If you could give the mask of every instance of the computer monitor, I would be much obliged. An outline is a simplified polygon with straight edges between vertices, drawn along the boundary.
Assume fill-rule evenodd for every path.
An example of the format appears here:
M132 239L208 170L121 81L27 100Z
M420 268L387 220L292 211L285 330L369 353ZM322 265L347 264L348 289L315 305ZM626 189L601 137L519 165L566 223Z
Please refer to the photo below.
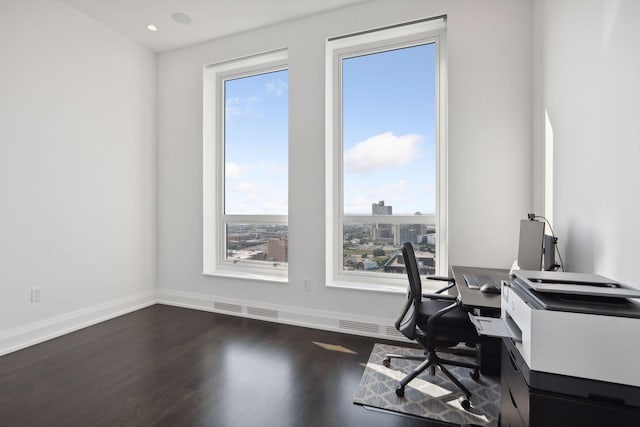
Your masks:
M544 222L533 220L521 220L520 227L518 254L517 262L518 266L521 270L541 270L542 257L543 251L544 227Z
M551 271L555 270L558 266L555 261L556 241L557 243L556 237L545 234L544 237L544 245L543 254L544 252L543 261L543 269L546 271Z

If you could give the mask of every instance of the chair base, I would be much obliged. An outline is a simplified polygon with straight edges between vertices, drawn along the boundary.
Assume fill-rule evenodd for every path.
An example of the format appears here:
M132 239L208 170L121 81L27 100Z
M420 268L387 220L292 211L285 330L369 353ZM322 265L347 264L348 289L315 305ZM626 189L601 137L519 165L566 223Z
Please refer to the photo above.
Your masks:
M390 367L392 357L398 359L413 360L421 362L415 369L404 378L400 382L396 389L396 394L400 397L404 397L404 390L407 384L427 369L433 374L435 373L435 368L439 367L442 372L448 377L465 396L461 403L462 407L467 411L471 406L469 400L472 397L470 391L456 378L452 374L444 365L448 365L468 368L473 370L470 375L476 382L479 378L479 366L474 364L461 361L457 361L440 358L435 352L429 352L424 356L417 356L393 354L387 354L383 362L384 367Z

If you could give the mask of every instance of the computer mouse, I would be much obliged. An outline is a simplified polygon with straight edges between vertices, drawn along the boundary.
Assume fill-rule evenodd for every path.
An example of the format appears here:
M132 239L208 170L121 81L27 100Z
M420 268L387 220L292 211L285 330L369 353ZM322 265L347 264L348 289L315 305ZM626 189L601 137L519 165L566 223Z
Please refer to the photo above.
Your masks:
M492 284L487 283L481 286L480 289L481 292L486 293L500 294L502 290L498 287Z

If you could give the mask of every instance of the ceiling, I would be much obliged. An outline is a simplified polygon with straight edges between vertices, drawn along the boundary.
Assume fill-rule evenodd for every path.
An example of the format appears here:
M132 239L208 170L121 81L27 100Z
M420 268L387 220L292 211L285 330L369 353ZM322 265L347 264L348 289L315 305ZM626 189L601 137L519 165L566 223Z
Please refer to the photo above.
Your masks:
M212 39L301 17L369 0L63 0L68 4L90 16L135 42L155 52L161 52ZM191 23L185 25L174 21L171 16L175 13L184 14L191 18ZM156 25L158 31L152 32L147 29L148 24Z

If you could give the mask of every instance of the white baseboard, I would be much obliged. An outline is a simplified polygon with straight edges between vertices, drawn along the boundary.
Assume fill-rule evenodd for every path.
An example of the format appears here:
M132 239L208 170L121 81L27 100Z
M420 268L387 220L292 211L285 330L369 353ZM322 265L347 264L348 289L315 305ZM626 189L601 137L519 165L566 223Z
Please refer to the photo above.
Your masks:
M410 342L393 327L393 320L371 317L357 316L341 313L288 306L259 303L243 300L223 298L204 294L159 289L158 294L158 303L175 306L212 312L274 322L331 331L404 342Z
M410 342L395 329L392 320L372 317L358 316L341 313L241 300L224 298L203 294L159 289L155 289L102 303L94 306L35 322L15 328L0 332L0 356L55 338L80 329L147 307L157 303L230 315L330 331L390 340Z
M0 356L61 336L66 334L122 315L155 304L157 300L156 289L117 299L82 309L30 323L26 325L0 332Z

